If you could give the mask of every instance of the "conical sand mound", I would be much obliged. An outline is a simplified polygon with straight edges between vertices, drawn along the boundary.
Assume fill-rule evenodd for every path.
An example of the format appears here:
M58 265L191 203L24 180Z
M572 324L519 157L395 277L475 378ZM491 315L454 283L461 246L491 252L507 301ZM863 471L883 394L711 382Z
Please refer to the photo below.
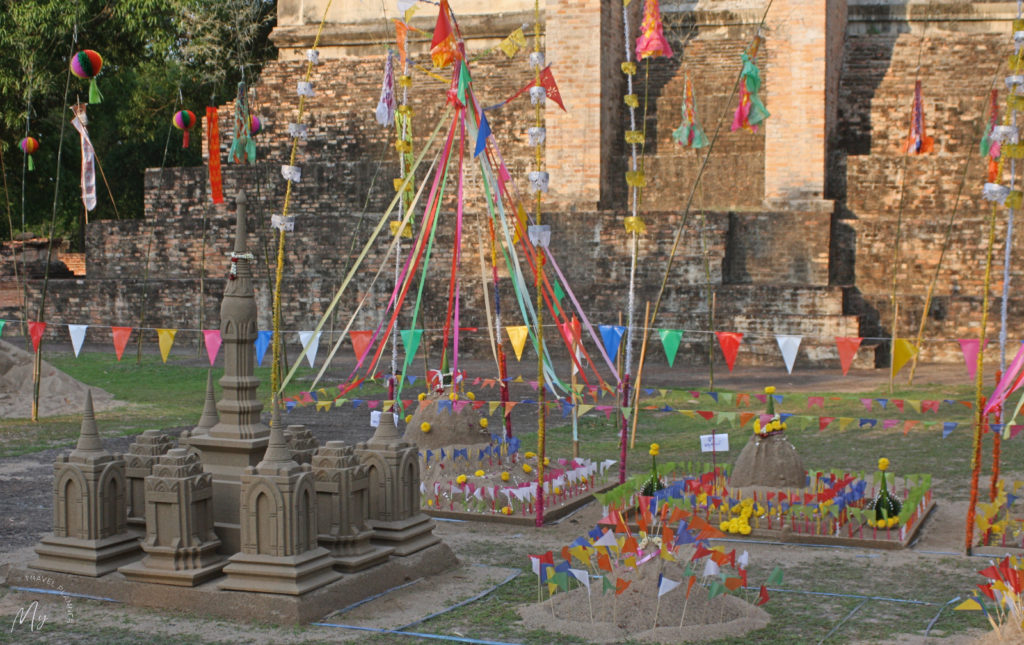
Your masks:
M783 432L776 432L764 437L754 434L743 448L734 465L730 479L730 487L763 486L768 487L801 488L806 484L805 470L800 457L794 446L790 443Z
M434 449L455 445L468 445L487 444L491 438L489 432L480 427L480 414L464 400L462 409L457 412L451 406L438 407L438 397L428 397L414 413L404 432L403 440L417 445L425 449ZM421 428L423 423L430 423L429 432L423 432Z
M612 592L602 593L602 580L591 579L592 622L587 590L574 588L570 593L561 592L548 600L547 589L543 590L544 602L520 607L519 613L528 627L575 636L593 643L611 643L626 640L640 642L673 644L742 636L750 631L764 627L769 623L768 613L734 595L721 595L711 600L705 587L694 585L689 600L685 601L686 579L680 563L672 563L664 569L664 576L684 583L664 595L658 608L658 576L655 566L638 574L632 570L618 576L632 583L619 597ZM683 627L679 627L685 602L686 612ZM740 592L755 599L756 592ZM654 622L657 610L657 628Z
M33 355L7 342L0 341L0 418L30 418L33 394ZM110 394L100 389L89 387L43 361L39 401L39 416L50 416L80 413L84 405L87 392L91 390L95 410L105 410L119 405Z

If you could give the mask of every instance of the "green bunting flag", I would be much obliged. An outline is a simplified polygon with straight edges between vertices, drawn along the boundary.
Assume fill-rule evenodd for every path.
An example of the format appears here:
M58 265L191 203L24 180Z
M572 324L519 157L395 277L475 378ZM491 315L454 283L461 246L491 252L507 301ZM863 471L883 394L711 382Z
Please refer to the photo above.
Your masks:
M766 584L769 585L776 586L782 584L783 580L783 571L780 567L776 566L771 573L768 578Z
M680 344L681 338L683 332L679 330L659 329L658 333L661 339L666 356L670 367L674 366L674 361Z
M610 582L606 576L602 575L602 595L610 591L615 591L615 586Z
M718 580L714 580L709 586L709 599L713 599L719 595L722 595L726 590L725 586L722 582Z
M405 365L407 367L417 352L423 332L423 329L415 329L411 330L400 330L402 342L406 352Z

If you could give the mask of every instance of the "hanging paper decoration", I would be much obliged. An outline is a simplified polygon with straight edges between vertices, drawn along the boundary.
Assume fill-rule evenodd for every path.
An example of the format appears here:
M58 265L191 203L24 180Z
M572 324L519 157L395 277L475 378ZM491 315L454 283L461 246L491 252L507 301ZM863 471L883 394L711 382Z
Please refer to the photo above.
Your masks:
M217 204L223 203L222 176L221 170L220 155L219 121L218 108L209 105L206 109L206 116L208 135L208 155L210 187L212 203Z
M219 328L212 330L203 330L204 342L205 347L209 360L211 366L214 365L217 356L222 343L222 337ZM263 356L260 356L259 364Z
M522 354L529 331L527 326L508 326L506 330L515 353L517 360L521 360Z
M72 344L75 357L78 357L84 341L85 335L88 325L76 324L69 324L68 327L69 334Z
M83 50L73 55L70 62L70 70L72 74L81 79L90 81L89 90L89 104L95 104L100 103L102 99L95 77L100 73L103 64L103 60L100 54L93 50Z
M114 346L118 362L121 360L126 346L132 331L132 327L112 327L111 329Z
M190 143L190 138L189 134L190 130L196 123L196 118L194 113L189 110L182 110L174 114L172 121L175 127L183 132L183 148L188 148Z
M1001 150L1001 144L999 140L993 136L998 123L999 116L998 95L998 89L992 89L990 95L989 118L989 123L984 133L980 146L980 154L986 159L988 167L988 182L996 182L998 178L998 160Z
M705 133L697 121L693 89L691 80L686 72L684 76L684 100L682 106L682 123L672 134L672 138L679 144L685 148L699 149L708 145L709 141Z
M606 352L609 357L616 356L624 333L627 328L623 326L599 325L599 329Z
M975 379L977 368L977 356L979 352L980 344L979 339L975 338L973 339L958 339L960 344L967 371L971 380ZM988 343L986 339L985 343L986 347Z
M254 164L256 157L256 147L255 142L252 138L254 134L253 127L255 125L262 129L262 124L257 116L249 114L246 86L244 82L238 82L236 95L232 144L229 151L229 159L234 163L245 163Z
M419 346L423 333L423 329L413 329L411 330L401 330L400 333L402 344L405 350L405 366L407 367L415 356Z
M658 331L670 368L674 365L674 361L680 344L683 331L678 330L660 329Z
M269 347L273 336L273 331L269 330L260 330L254 343L257 361L257 365L262 366L262 362L264 358L266 351Z
M301 346L306 348L305 355L310 367L314 367L317 352L318 352L319 343L322 332L306 331L299 331L298 334Z
M636 57L641 60L650 57L664 57L669 58L673 57L673 52L663 33L663 27L658 0L646 0L644 8L644 14L641 26L641 33L636 42Z
M28 322L29 334L31 339L34 352L38 353L41 340L47 326L47 322L35 321Z
M512 32L499 44L499 48L505 53L508 58L512 58L519 50L527 45L526 37L521 26Z
M730 372L732 371L734 366L739 347L742 340L743 334L738 332L715 332L718 339L723 356Z
M753 62L763 41L762 36L757 36L749 53L745 52L741 54L742 65L740 87L740 97L739 104L735 111L731 131L735 131L742 128L753 132L757 132L757 125L770 116L758 94L761 84L760 72Z
M33 137L29 136L22 139L19 143L19 147L26 156L27 154L27 169L32 172L35 168L33 158L34 153L38 151L39 145L38 141Z
M389 51L386 56L385 63L384 75L380 97L375 112L376 119L379 124L383 126L390 126L394 122L395 112L397 105L394 89L395 82L393 64L393 54Z
M855 356L862 341L862 338L856 337L835 337L838 353L843 375L847 375Z
M918 79L915 83L913 106L910 133L904 143L903 149L904 153L915 154L924 154L932 152L934 139L926 135L923 106L922 89L922 82Z
M357 361L363 359L369 349L373 335L373 331L350 331L349 334Z
M95 153L87 129L88 121L85 104L77 104L70 107L74 115L72 125L80 133L81 153L81 181L82 201L87 211L95 210L97 203L95 169Z
M791 374L802 339L802 337L797 335L776 335L777 344L783 357L787 372Z
M905 339L896 338L894 342L892 364L892 375L895 376L905 365L910 359L918 353L918 349L909 341Z
M430 55L435 68L444 68L451 64L457 57L456 43L449 19L450 10L447 0L441 0L439 12L431 44Z
M250 120L250 135L254 136L262 132L263 126L262 122L259 116L255 115L251 115Z
M157 329L159 350L162 358L163 363L166 363L177 331L176 329Z

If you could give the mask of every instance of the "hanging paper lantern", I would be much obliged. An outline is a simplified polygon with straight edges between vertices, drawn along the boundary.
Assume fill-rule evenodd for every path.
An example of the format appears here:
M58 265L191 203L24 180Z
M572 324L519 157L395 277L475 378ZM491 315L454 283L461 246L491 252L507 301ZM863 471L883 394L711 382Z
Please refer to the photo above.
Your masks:
M251 115L250 122L250 135L254 136L258 134L262 131L263 127L262 121L260 119L257 115Z
M29 171L33 171L34 167L33 154L39 149L39 142L33 137L25 137L19 142L19 146L22 151L27 157L27 166Z
M641 60L650 57L658 57L663 56L669 58L673 57L673 52L664 35L662 19L659 6L657 0L646 0L641 28L641 33L636 42L636 57Z
M174 115L173 120L173 125L178 129L183 131L183 148L188 148L190 140L189 137L189 130L196 124L196 118L193 112L186 110L181 110Z
M84 80L90 79L89 92L89 104L96 104L101 102L102 96L97 85L95 77L100 73L103 63L102 56L97 52L93 50L83 50L73 55L70 62L70 71L77 77Z

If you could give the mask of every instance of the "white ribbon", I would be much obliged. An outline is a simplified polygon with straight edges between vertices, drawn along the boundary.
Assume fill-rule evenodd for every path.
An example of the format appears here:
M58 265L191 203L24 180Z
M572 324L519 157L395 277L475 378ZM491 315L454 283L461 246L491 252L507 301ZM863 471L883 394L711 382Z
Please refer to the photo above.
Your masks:
M529 91L532 105L543 104L546 96L546 91L544 87L536 86L532 86Z
M545 142L546 136L546 128L534 126L528 128L529 144L531 146L541 145Z
M306 139L308 134L308 128L306 124L289 123L288 128L289 136L296 138Z
M1010 193L1011 192L1009 187L1002 185L988 182L984 184L982 194L983 198L991 202L996 202L1000 204L1003 204Z
M1019 131L1016 126L1008 125L997 125L992 128L991 138L992 140L1004 143L1017 144L1019 141Z
M314 65L319 65L319 51L315 49L310 49L306 51L306 57L308 61Z
M95 155L93 146L86 127L88 122L85 104L76 104L70 108L75 115L71 122L80 135L81 149L81 190L83 203L87 211L95 210L97 203L95 169Z
M548 192L549 174L545 171L530 171L528 174L528 180L532 190L546 193Z
M311 98L315 96L315 93L312 86L312 83L308 81L299 81L297 84L297 93L299 97L303 96Z
M528 236L532 245L536 247L547 248L550 242L551 234L550 225L530 225L528 228Z
M274 214L271 218L271 226L279 231L292 232L294 229L294 216L284 216Z
M297 183L301 182L301 178L302 172L300 166L281 165L281 173L284 179L292 181Z
M375 116L378 123L383 126L388 127L394 122L394 118L397 102L394 91L394 77L392 57L390 51L386 58L384 76L380 98L375 110Z

